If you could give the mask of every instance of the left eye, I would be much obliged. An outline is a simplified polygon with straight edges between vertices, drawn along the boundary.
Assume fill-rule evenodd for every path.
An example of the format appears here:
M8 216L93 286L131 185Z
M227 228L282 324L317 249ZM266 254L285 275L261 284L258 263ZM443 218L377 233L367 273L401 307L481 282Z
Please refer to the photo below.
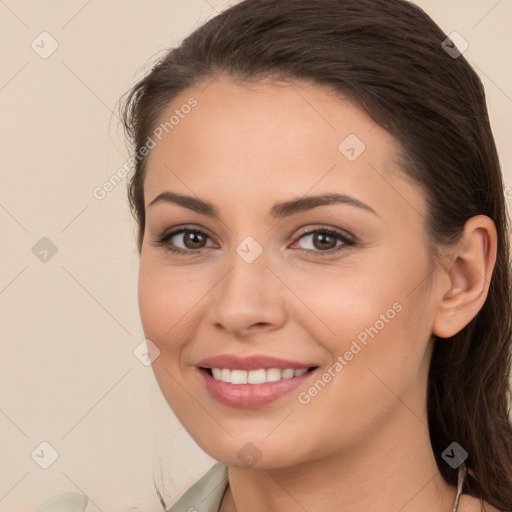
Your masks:
M208 234L201 230L188 228L181 228L171 232L165 233L156 240L156 246L163 246L168 250L174 253L189 254L194 252L199 253L204 249L206 240L210 238ZM337 252L347 246L355 245L355 241L338 231L330 228L322 228L303 233L294 244L295 245L301 240L311 237L310 244L314 249L302 248L307 254L321 255L327 253ZM181 235L183 247L176 246L172 239ZM337 246L337 242L342 242Z
M324 252L333 252L338 250L344 246L350 246L354 244L354 242L344 235L336 230L323 228L325 229L318 229L305 233L299 237L298 241L311 237L310 245L312 245L313 249L305 248L306 253ZM336 246L337 242L341 242L341 245Z

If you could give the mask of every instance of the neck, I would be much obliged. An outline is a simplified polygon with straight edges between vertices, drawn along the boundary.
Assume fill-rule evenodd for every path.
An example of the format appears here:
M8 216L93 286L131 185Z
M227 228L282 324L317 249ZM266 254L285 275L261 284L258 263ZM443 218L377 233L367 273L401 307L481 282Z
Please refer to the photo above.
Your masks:
M265 469L229 467L229 486L221 506L221 512L247 512L257 510L265 510L269 512L339 512L359 512L363 510L378 510L382 512L451 512L456 497L456 488L446 483L439 472L432 450L427 426L403 406L403 418L397 418L400 427L394 422L356 447L314 460L303 462L292 467Z

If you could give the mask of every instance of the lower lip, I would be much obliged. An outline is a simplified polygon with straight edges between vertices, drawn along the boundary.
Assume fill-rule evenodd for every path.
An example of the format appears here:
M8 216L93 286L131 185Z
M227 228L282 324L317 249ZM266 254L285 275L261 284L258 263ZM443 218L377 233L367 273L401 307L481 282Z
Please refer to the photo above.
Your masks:
M207 389L210 395L225 405L233 407L244 408L256 408L264 406L276 400L293 391L316 372L317 368L297 377L259 384L238 384L238 385L216 380L205 370L200 368L199 372L205 383Z

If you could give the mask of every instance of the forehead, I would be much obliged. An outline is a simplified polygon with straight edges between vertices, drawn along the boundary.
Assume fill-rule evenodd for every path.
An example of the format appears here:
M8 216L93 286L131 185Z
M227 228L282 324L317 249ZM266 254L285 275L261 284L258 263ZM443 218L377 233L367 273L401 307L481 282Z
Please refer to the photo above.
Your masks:
M328 88L308 83L274 82L253 83L236 82L228 77L221 77L182 92L162 113L160 122L166 129L151 151L144 185L146 206L158 193L168 189L209 199L215 203L240 200L248 205L254 196L254 207L261 206L261 198L279 199L305 195L309 191L321 193L331 191L345 192L382 203L397 198L397 187L404 187L403 194L417 194L416 203L422 203L418 192L406 182L396 162L399 149L398 142L348 99ZM385 186L392 179L394 186Z

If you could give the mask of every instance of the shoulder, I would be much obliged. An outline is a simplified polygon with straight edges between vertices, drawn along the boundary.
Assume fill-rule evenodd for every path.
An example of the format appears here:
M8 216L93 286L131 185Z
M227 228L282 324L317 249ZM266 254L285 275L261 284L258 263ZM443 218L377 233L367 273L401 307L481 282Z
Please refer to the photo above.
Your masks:
M479 499L469 495L463 494L460 499L458 510L458 512L502 512L488 503L484 501L484 507L483 510Z

